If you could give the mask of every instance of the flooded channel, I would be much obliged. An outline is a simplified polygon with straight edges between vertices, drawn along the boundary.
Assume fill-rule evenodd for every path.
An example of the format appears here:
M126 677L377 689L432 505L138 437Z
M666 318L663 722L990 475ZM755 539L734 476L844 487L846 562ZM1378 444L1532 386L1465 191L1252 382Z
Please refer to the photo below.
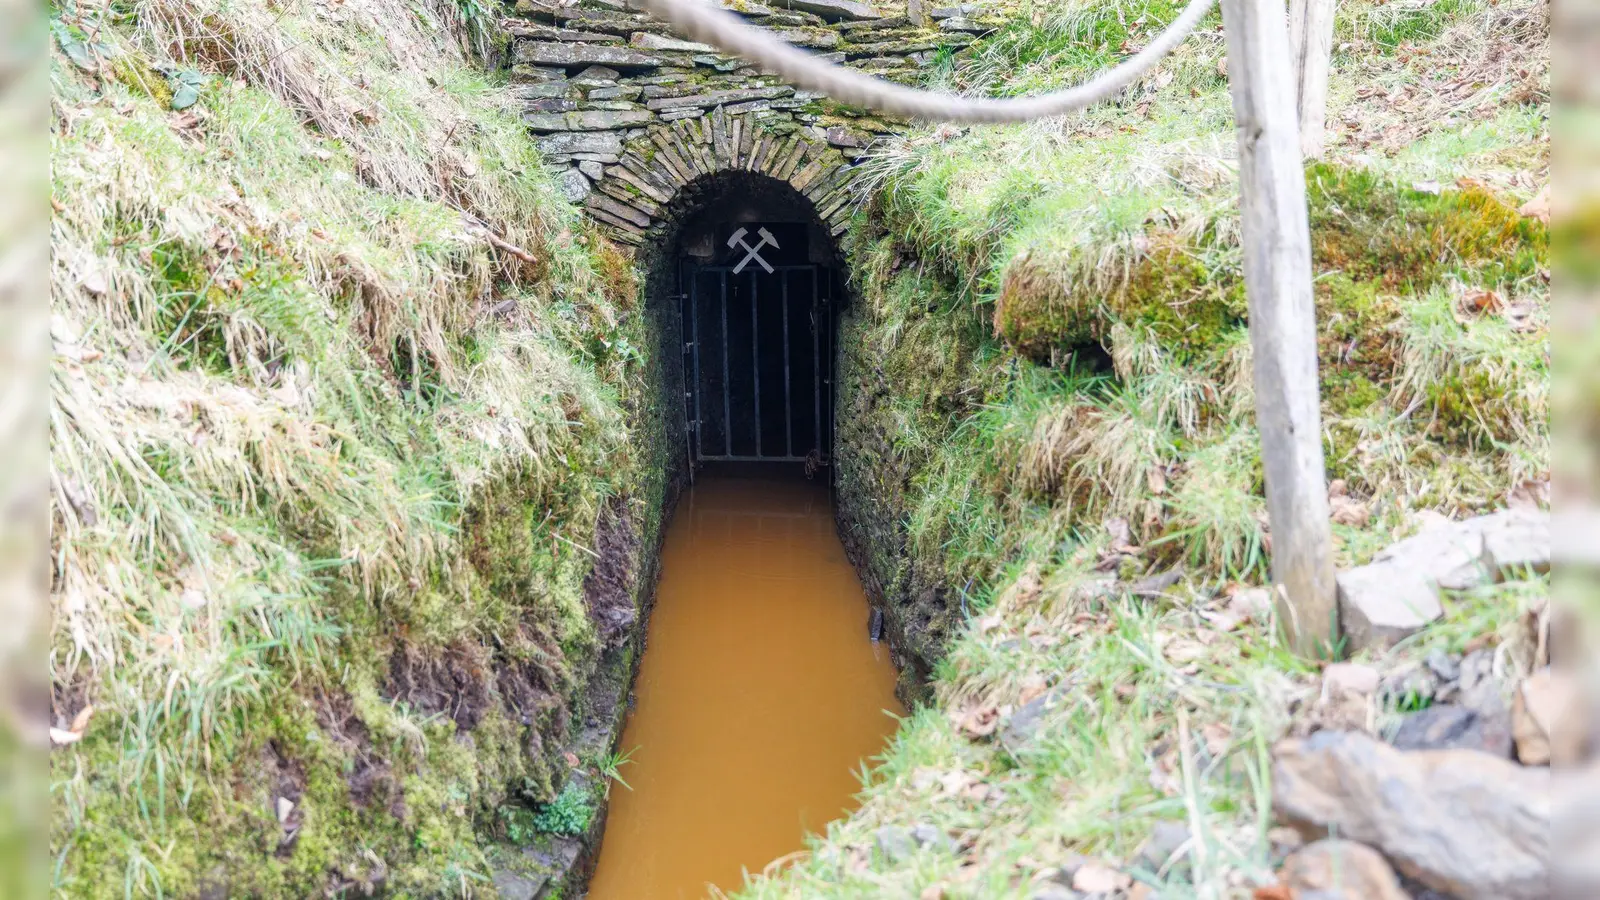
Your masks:
M895 675L886 646L868 641L868 603L836 534L829 491L818 483L706 476L680 502L666 538L657 598L636 688L637 701L620 746L634 751L621 773L633 790L615 784L601 854L588 900L695 900L707 896L710 884L730 893L741 885L744 871L759 872L771 861L801 848L807 832L818 832L852 807L860 763L883 749L902 710L893 693Z

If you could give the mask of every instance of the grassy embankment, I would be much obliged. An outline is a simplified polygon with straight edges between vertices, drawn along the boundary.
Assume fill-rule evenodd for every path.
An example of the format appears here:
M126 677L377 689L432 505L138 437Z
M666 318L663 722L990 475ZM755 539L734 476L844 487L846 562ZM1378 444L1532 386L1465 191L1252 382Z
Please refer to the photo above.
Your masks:
M1026 897L1078 854L1122 866L1160 820L1186 823L1196 840L1183 867L1139 876L1166 896L1229 896L1270 875L1268 748L1309 698L1316 668L1279 647L1267 614L1232 599L1238 587L1265 579L1268 549L1239 252L1232 122L1218 15L1122 102L1035 126L915 132L876 160L880 182L851 236L861 301L844 327L839 452L844 519L897 612L899 648L931 678L932 703L915 712L868 781L861 811L831 828L809 856L745 890L746 896ZM1548 173L1546 6L1465 2L1341 6L1325 163L1308 167L1327 462L1337 486L1334 532L1341 566L1360 563L1434 514L1459 517L1543 496L1548 476L1547 229L1518 210ZM1018 10L967 59L949 60L935 78L953 87L1031 92L1077 80L1116 61L1173 16L1177 3L1084 3ZM1509 672L1527 663L1518 614L1548 592L1539 579L1449 600L1446 619L1374 663L1387 670L1438 647L1500 641ZM1140 596L1127 583L1182 564L1180 581ZM1043 694L1057 700L1031 722L1010 716ZM921 824L942 836L928 842L880 830ZM1107 574L1124 579L1119 589L1092 589Z
M554 191L519 123L471 50L494 51L476 5L363 2L321 4L155 0L54 8L53 496L54 712L52 869L56 892L74 897L305 896L381 883L400 896L482 894L488 875L481 844L515 809L552 797L566 777L561 747L606 642L583 588L602 527L636 546L653 544L663 467L642 454L652 349L630 269Z

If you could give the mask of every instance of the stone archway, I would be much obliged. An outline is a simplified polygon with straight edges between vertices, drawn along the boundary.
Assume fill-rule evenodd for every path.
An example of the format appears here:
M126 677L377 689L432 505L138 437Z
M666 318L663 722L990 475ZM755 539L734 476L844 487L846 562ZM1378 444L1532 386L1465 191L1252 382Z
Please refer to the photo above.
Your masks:
M731 114L720 105L704 117L684 119L646 129L646 133L620 146L618 163L604 168L584 202L590 215L625 243L640 244L650 230L663 222L665 207L685 188L701 179L732 171L754 172L787 184L810 202L832 237L840 235L853 208L849 201L855 166L836 149L797 128L786 134L773 131L752 114Z
M858 164L875 141L904 125L796 88L740 59L720 55L713 47L675 38L669 26L628 7L625 0L515 0L515 18L506 23L511 39L512 89L546 162L558 167L561 190L617 240L632 245L647 244L667 205L684 186L718 171L749 171L784 181L808 199L833 235L841 234L852 207L850 186ZM771 6L752 0L718 0L754 25L832 61L886 79L911 83L938 54L958 52L987 30L970 4L928 10L922 0L774 0Z

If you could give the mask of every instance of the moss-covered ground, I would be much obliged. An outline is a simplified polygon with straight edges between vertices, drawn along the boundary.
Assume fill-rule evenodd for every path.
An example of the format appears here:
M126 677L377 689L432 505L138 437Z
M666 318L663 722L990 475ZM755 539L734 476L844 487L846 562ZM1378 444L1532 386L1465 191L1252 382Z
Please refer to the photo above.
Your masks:
M1271 545L1251 398L1250 348L1240 262L1233 129L1219 17L1215 13L1168 62L1117 101L1066 119L1015 127L917 130L876 156L873 187L850 235L857 301L843 326L838 455L842 531L871 588L883 596L910 692L924 699L865 782L863 808L817 841L807 857L750 884L746 897L1043 897L1086 857L1134 875L1140 896L1242 896L1273 881L1268 748L1308 705L1320 663L1289 656L1248 588L1265 582ZM1355 565L1435 516L1460 518L1510 505L1548 502L1548 236L1543 220L1521 210L1548 176L1546 6L1466 3L1340 5L1326 159L1307 166L1324 424L1339 565ZM1090 2L1010 7L999 30L929 76L945 88L1024 94L1079 80L1124 56L1168 22L1179 4ZM1549 590L1538 577L1451 599L1444 620L1373 662L1386 671L1438 648L1499 644L1512 669L1528 660L1521 614ZM1193 838L1183 862L1165 870L1136 852L1161 821L1183 823ZM901 849L917 825L943 836ZM1176 579L1140 589L1139 581L1183 567Z
M478 55L497 46L475 5L368 2L333 5L157 1L54 7L53 466L54 709L52 878L59 897L336 896L382 889L394 896L483 895L489 879L485 847L523 819L555 829L572 763L563 752L604 649L623 639L603 623L642 578L595 576L597 547L616 548L607 563L637 572L654 543L666 469L654 453L654 334L639 311L632 268L556 194L526 134Z

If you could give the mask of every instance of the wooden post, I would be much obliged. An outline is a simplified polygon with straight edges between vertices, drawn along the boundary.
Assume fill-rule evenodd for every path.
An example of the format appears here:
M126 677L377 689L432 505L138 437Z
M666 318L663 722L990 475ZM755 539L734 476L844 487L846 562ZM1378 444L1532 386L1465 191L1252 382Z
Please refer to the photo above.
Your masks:
M1289 27L1293 50L1293 69L1298 101L1298 121L1302 158L1315 159L1322 157L1325 141L1326 100L1331 60L1335 7L1335 0L1290 0Z
M1257 425L1261 438L1272 539L1272 574L1280 619L1297 653L1326 654L1338 635L1336 587L1320 425L1315 323L1306 192L1282 0L1222 0L1231 91L1238 130L1243 250L1253 362Z

